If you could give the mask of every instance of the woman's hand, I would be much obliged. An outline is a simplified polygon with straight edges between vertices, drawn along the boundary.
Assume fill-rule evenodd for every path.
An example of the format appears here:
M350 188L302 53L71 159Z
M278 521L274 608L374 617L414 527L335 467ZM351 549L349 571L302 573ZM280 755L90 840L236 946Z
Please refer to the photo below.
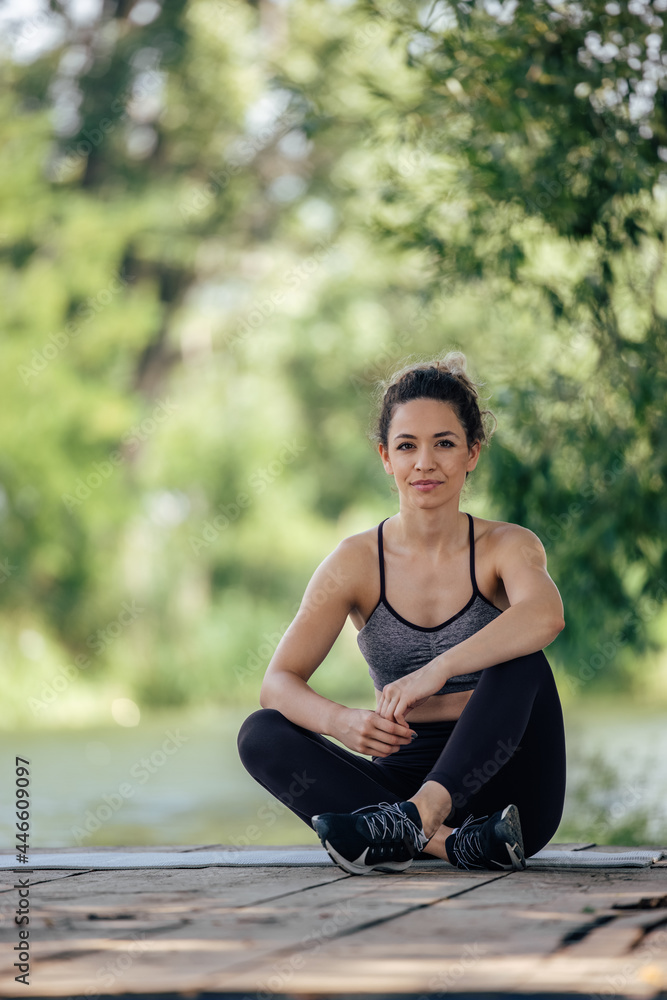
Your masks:
M405 713L411 709L422 704L445 684L446 679L443 675L443 665L431 662L407 675L384 686L379 701L377 709L378 713L382 718L394 721L400 725L408 725L405 719Z
M380 757L385 757L396 751L402 746L411 742L413 732L407 723L400 724L381 717L377 711L345 708L339 715L332 735L350 749L360 753Z

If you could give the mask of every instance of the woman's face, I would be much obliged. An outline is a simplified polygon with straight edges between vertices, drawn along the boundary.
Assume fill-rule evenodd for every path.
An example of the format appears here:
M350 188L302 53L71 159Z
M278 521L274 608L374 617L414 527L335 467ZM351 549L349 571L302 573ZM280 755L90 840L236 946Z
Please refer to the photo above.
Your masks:
M412 506L433 507L458 495L464 485L467 472L475 469L481 447L478 441L468 448L465 431L452 406L439 400L427 399L415 399L396 407L389 429L387 449L380 443L379 450L386 472L394 475L397 487L402 498ZM430 481L438 485L418 485L424 481Z

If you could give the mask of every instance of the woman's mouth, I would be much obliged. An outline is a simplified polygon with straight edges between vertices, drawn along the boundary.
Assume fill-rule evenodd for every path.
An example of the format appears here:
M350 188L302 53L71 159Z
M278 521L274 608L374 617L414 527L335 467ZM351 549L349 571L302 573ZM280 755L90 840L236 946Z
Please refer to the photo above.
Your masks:
M421 492L427 492L434 489L442 483L435 481L418 482L420 481L411 483L412 486Z

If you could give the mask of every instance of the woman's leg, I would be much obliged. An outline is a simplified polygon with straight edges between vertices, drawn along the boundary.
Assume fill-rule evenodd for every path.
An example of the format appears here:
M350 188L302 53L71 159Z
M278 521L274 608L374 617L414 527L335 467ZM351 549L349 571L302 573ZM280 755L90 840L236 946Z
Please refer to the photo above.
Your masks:
M292 723L275 709L260 709L251 714L241 725L237 742L239 755L245 767L255 780L281 801L312 828L311 816L324 812L348 813L369 804L383 801L400 802L419 787L419 781L409 779L375 760L371 761L335 744L323 736Z
M443 822L449 827L458 826L471 813L476 817L494 813L512 801L519 808L526 858L542 849L555 833L561 818L565 792L565 744L562 711L553 673L542 650L483 669L476 688L458 720L451 736L435 764L423 780L436 782L448 790L452 800L452 810ZM420 792L415 798L419 807Z
M489 815L513 801L520 811L526 857L535 853L550 841L561 819L565 788L565 747L562 712L554 678L543 650L483 669L474 693L450 732L442 733L442 750L432 754L434 765L418 763L419 775L410 769L419 741L386 758L370 761L336 745L324 737L291 723L276 710L262 709L252 714L241 727L238 742L241 759L252 776L311 826L310 816L323 812L349 812L381 801L398 802L412 796L420 808L424 784L435 782L450 793L453 807L444 822L449 826L460 825L470 812L475 816ZM430 732L428 756L438 736Z

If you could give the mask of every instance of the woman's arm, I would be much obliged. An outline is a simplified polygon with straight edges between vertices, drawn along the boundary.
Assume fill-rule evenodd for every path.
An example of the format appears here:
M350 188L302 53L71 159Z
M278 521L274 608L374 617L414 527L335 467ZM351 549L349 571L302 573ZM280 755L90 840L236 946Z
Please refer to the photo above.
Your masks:
M510 605L503 613L476 633L436 658L443 664L447 678L479 669L542 649L553 641L564 627L563 606L559 592L547 569L545 550L538 536L528 529L514 524L506 524L498 532L498 538L494 548L496 574L503 582Z
M295 724L319 734L332 736L351 749L361 753L386 756L410 741L412 732L407 723L400 725L395 721L382 719L375 710L352 709L326 698L310 688L308 680L325 658L343 627L349 613L356 605L357 586L364 578L364 566L357 540L353 536L342 541L320 565L311 578L296 616L282 637L267 668L260 692L260 703L263 708L274 708Z
M275 708L291 721L305 728L327 735L333 735L337 717L345 707L318 694L309 687L308 680L326 657L343 627L348 615L355 605L353 562L354 558L353 545L350 539L345 539L337 547L317 568L308 585L296 616L283 635L269 663L260 691L260 703L263 708Z
M404 721L404 713L424 701L440 689L450 677L477 671L519 656L538 651L553 641L564 626L562 599L547 570L545 550L539 538L530 530L518 525L506 524L499 529L493 550L497 577L502 579L510 605L502 614L471 636L436 657L423 667L384 688L378 706L378 713L385 718Z

